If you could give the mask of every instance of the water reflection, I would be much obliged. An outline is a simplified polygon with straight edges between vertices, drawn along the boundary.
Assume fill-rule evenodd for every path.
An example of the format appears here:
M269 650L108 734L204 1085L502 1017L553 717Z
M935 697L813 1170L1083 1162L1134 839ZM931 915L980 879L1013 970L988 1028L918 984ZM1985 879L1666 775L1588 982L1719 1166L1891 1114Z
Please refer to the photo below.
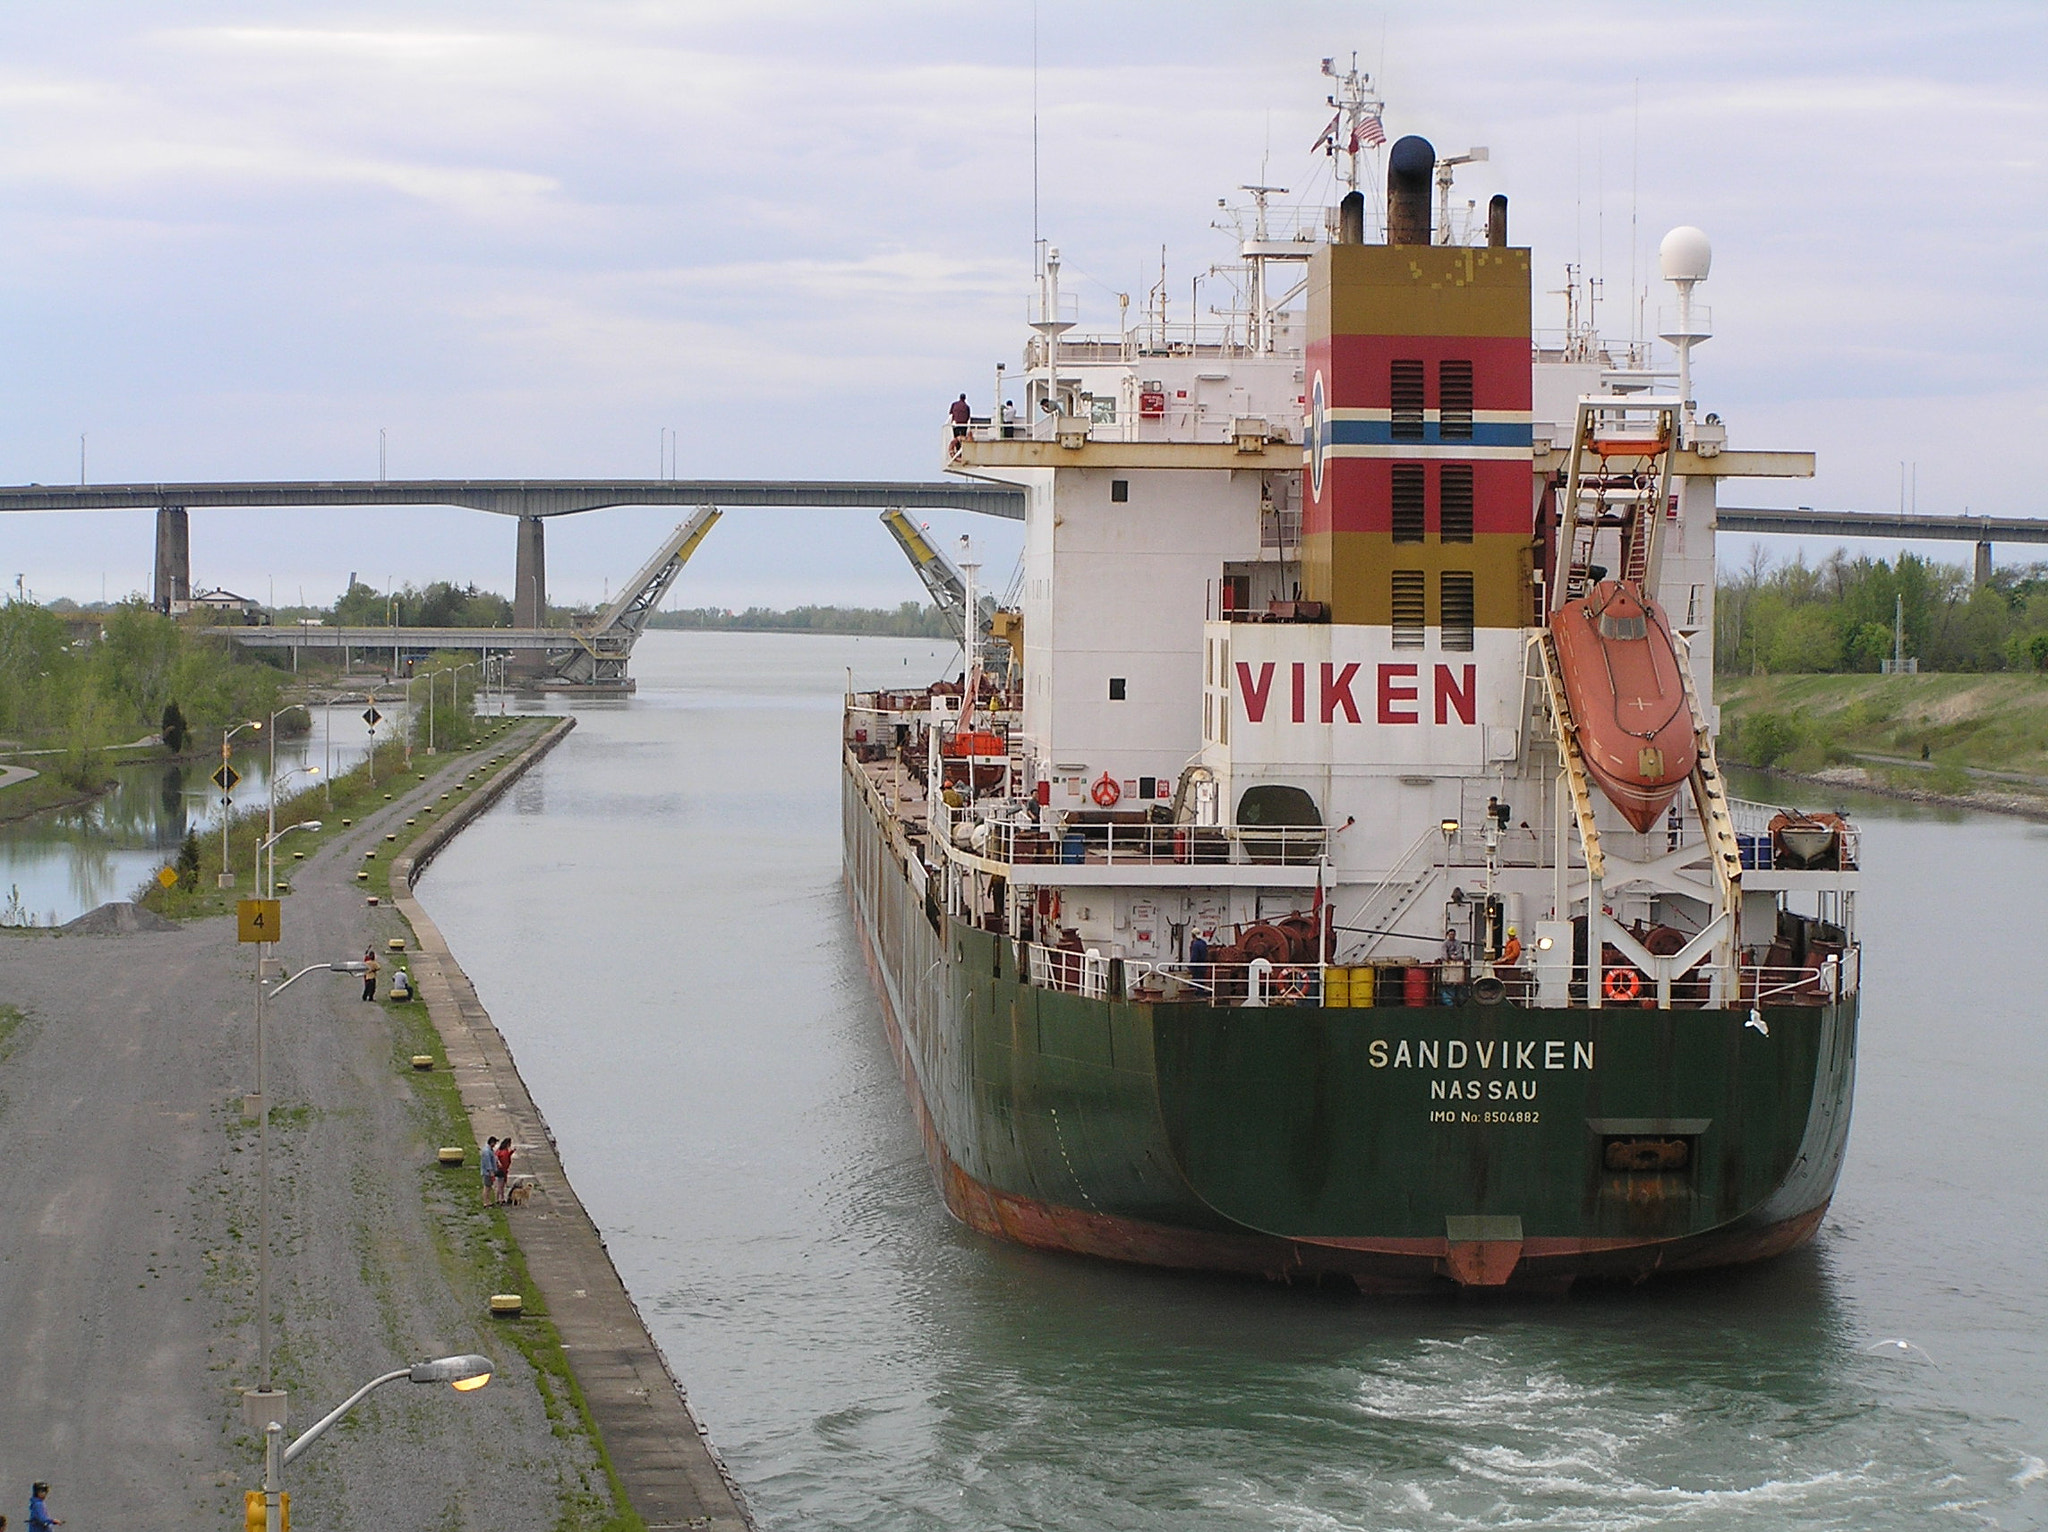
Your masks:
M188 833L218 833L224 798L211 779L218 758L167 762L157 758L115 767L115 788L90 804L0 824L0 904L17 920L58 925L104 902L131 897L174 857ZM314 708L310 733L274 742L280 787L287 795L319 777L307 775L309 768L346 772L364 759L371 735L353 711L336 708L331 737L326 708ZM267 802L272 744L267 739L249 743L246 735L235 739L230 761L240 776L231 799L239 811ZM377 738L387 740L398 726L402 705L380 705L386 714ZM0 789L0 815L8 811L7 789Z

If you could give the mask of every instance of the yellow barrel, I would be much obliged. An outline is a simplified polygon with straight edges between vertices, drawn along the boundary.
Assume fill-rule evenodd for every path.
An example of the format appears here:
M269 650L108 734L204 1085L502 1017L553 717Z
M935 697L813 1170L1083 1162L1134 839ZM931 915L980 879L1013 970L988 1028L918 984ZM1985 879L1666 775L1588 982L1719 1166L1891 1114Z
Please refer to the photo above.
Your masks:
M1375 1002L1375 970L1370 966L1357 966L1350 971L1350 1005L1354 1008L1371 1008Z
M1323 1004L1325 1008L1348 1008L1350 1004L1350 970L1344 967L1332 965L1323 969Z

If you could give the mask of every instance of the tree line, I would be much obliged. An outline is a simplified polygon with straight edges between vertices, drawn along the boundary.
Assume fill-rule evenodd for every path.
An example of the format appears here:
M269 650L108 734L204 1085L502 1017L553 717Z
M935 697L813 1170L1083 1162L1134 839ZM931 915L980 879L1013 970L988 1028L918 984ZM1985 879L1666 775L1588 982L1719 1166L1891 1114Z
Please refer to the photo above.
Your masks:
M797 632L948 639L952 635L944 617L935 606L905 600L893 609L807 605L784 610L756 606L737 613L723 608L691 608L657 613L649 623L654 628Z
M0 735L22 749L59 749L57 772L74 787L95 788L106 780L106 748L162 731L183 736L190 730L214 731L228 720L268 717L287 678L276 666L257 661L194 625L165 618L138 597L78 620L31 601L12 600L0 605Z
M2048 564L1997 568L1988 582L1978 586L1966 568L1902 553L1894 560L1849 557L1840 549L1812 567L1802 557L1775 566L1755 547L1748 563L1718 580L1715 636L1717 669L1732 674L1876 672L1894 655L1895 625L1902 631L1904 655L1925 671L2048 671Z

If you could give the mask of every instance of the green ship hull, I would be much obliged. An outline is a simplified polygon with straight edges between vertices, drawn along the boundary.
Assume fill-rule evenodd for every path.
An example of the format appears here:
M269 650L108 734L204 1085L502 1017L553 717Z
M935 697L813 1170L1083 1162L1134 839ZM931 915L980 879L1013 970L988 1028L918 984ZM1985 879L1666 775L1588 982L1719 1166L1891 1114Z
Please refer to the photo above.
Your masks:
M1030 1245L1174 1267L1253 1273L1277 1279L1348 1278L1368 1292L1461 1286L1554 1289L1587 1277L1630 1279L1771 1257L1805 1241L1826 1213L1847 1145L1857 1032L1856 1000L1737 1009L1539 1009L1516 1005L1255 1008L1102 1000L1022 982L1012 940L950 918L927 899L848 768L842 807L849 900L932 1165L950 1211L972 1227Z

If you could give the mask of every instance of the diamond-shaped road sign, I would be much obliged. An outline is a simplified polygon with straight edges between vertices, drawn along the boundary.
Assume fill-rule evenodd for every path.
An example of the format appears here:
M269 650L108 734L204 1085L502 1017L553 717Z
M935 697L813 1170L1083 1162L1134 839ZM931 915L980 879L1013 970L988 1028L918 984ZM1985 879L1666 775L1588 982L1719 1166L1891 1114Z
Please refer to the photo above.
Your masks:
M211 779L224 793L231 792L241 778L241 774L229 764L225 762L211 774Z
M362 716L365 722L370 728L374 729L381 719L381 714L373 706L367 709Z
M157 874L157 880L161 886L168 890L176 885L179 879L179 875L173 867L166 865Z

